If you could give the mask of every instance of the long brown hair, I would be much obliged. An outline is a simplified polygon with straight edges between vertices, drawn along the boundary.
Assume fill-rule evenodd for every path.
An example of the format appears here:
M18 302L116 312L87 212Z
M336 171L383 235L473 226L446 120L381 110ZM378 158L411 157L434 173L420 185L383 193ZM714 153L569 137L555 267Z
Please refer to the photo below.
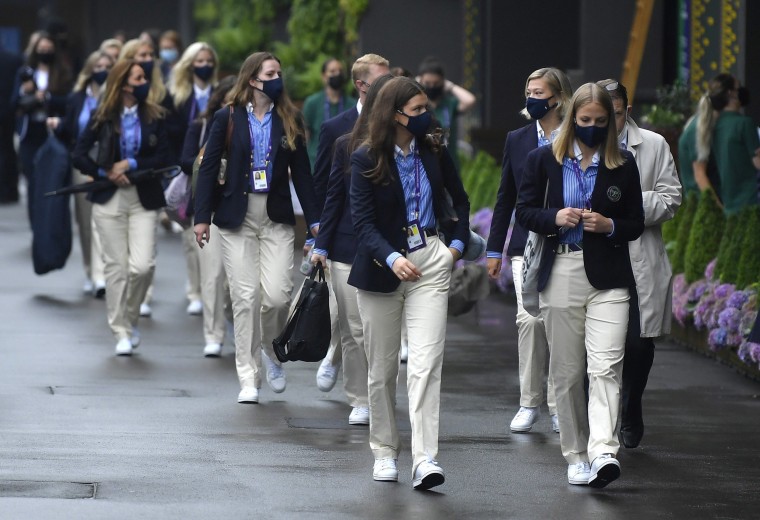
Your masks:
M100 50L98 50L91 53L88 57L78 77L75 85L73 91L77 92L85 90L92 80L93 70L97 63L102 58L107 58L113 67L114 62L113 58L108 54Z
M49 77L47 91L53 94L63 95L68 93L71 86L72 79L72 75L70 70L62 60L57 41L48 33L44 31L39 31L36 33L36 39L32 45L30 45L31 51L27 58L27 64L32 68L36 69L40 63L37 58L36 53L39 46L42 40L49 40L53 45L54 60L49 66Z
M94 116L94 120L97 126L105 122L111 122L119 133L121 126L121 113L123 106L123 87L127 85L128 80L131 70L140 64L133 60L120 60L113 67L108 75L102 100ZM140 104L138 110L140 118L150 122L163 117L164 109L149 99Z
M372 112L368 117L368 124L367 137L364 144L368 147L370 156L376 160L375 168L363 173L375 184L385 184L392 180L391 174L397 127L395 116L406 104L410 99L419 94L424 94L424 87L411 78L401 77L395 77L388 80L378 93Z
M599 103L608 114L607 133L606 141L600 149L600 156L608 169L614 169L625 163L619 148L612 101L608 91L595 83L586 83L577 89L572 98L570 106L565 118L560 126L557 139L551 144L554 156L558 163L562 164L565 157L575 157L574 145L575 141L575 120L577 112L581 107L594 102Z
M364 103L362 105L362 110L353 128L350 139L348 150L349 155L359 148L363 142L367 139L369 123L369 118L374 108L378 93L387 82L394 77L392 74L385 74L375 79L368 90ZM349 169L351 164L346 164Z
M254 95L254 88L248 83L251 79L255 80L264 62L268 60L274 60L281 63L276 56L268 52L256 52L248 57L241 66L236 83L227 97L228 104L244 109L249 102L255 104ZM283 123L288 148L294 151L298 138L305 139L305 134L303 128L302 115L292 102L284 89L275 104L276 111Z
M150 91L148 99L155 104L161 105L166 97L168 92L163 80L163 76L158 62L155 55L155 48L150 41L133 39L126 42L121 49L118 61L127 60L133 60L141 47L146 46L150 47L153 61L153 69L150 77L145 78L150 82Z

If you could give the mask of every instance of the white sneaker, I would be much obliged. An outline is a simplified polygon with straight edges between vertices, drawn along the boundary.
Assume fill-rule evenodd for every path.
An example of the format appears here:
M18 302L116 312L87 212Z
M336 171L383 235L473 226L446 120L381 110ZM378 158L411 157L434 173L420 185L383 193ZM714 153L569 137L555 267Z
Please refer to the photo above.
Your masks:
M334 386L337 380L340 364L334 365L330 364L325 358L320 365L316 377L317 387L324 392L329 392Z
M590 472L590 464L587 462L580 462L568 465L567 473L568 483L576 485L587 485L589 480Z
M383 458L375 460L373 468L373 479L376 481L397 482L398 480L397 460L392 458Z
M186 311L190 315L196 316L198 315L202 315L203 309L202 301L198 300L192 300L188 305Z
M130 342L133 349L135 349L140 345L141 341L141 337L139 329L133 327L132 332L132 334L130 338Z
M369 408L367 407L354 407L351 412L349 416L349 425L369 425L370 421Z
M588 485L595 488L603 488L620 476L621 472L621 467L619 461L611 454L607 453L596 457L591 464Z
M529 432L534 424L538 421L540 415L540 411L538 407L521 407L510 423L510 430L513 432L520 433Z
M414 473L413 488L417 490L426 490L444 483L445 481L445 477L443 471L439 466L437 462L433 460L428 460L419 464Z
M560 433L560 429L558 419L558 415L556 414L552 414L551 416L552 430L556 433Z
M267 382L272 390L276 393L282 393L286 388L287 383L284 371L281 365L279 365L272 361L266 354L262 352L262 357L266 365L266 376Z
M259 399L259 393L257 388L253 387L243 387L238 396L237 402L245 404L246 403L258 403Z
M117 342L115 349L115 354L118 356L131 356L133 351L133 347L129 338L122 338Z
M400 347L400 362L405 364L408 360L408 345L406 341L402 340Z
M152 313L152 310L149 304L143 302L140 306L139 313L140 317L144 317L147 318L151 317Z
M94 292L94 285L91 279L86 279L83 285L83 289L82 289L85 294L93 294Z
M203 353L205 357L220 357L222 349L222 345L219 343L207 343L204 348Z

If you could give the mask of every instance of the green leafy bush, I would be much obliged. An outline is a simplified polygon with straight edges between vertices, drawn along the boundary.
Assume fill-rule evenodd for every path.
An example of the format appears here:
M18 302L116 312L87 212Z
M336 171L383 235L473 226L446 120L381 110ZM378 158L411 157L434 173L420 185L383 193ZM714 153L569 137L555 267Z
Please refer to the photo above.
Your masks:
M680 130L688 117L693 113L693 104L688 85L679 80L670 85L660 87L656 89L656 96L657 102L646 109L642 120L645 125L649 127L661 129L675 129Z
M676 235L675 246L671 253L671 259L672 268L674 273L683 273L685 270L685 253L688 243L689 235L699 199L699 193L693 192L687 196L678 212L679 216L678 226Z
M714 273L719 280L724 283L734 283L735 281L737 258L733 256L732 248L743 239L743 232L745 226L739 226L739 215L735 214L728 217L720 244ZM726 274L731 275L730 271L733 271L730 281L727 279Z
M747 219L742 224L746 229L741 246L740 256L738 256L738 269L736 281L736 288L741 289L745 288L760 281L760 206L752 206L748 211Z
M688 242L685 254L685 275L687 283L691 283L704 277L704 272L707 264L715 258L718 252L725 225L725 216L712 189L702 191L692 225L690 230Z
M501 177L501 167L491 155L483 151L479 151L472 159L461 157L461 176L465 189L469 196L471 212L487 207L494 208Z

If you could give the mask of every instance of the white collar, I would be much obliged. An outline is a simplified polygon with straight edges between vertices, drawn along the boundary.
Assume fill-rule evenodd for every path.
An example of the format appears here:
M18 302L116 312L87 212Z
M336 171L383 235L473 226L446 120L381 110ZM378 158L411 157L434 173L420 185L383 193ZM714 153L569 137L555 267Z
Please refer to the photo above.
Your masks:
M246 106L246 109L249 114L253 114L253 105L250 101ZM272 111L274 107L274 103L270 103L269 108L268 106L267 112L271 112Z
M131 115L137 116L139 105L140 104L137 104L132 107L123 107L122 116Z
M540 124L540 120L536 120L537 135L539 139L546 139L545 131ZM550 133L548 140L553 143L555 139L558 134L559 128L557 128Z
M628 141L628 123L627 121L625 122L623 130L619 133L618 138L618 142L622 149L627 149Z
M416 138L413 137L409 148L410 150L409 155L411 155L415 153L416 149ZM408 155L404 155L403 151L398 145L394 145L395 153L396 156L400 155L403 158L408 157Z
M193 85L194 93L196 99L200 97L209 97L211 92L212 88L210 84L204 89L202 89L194 83Z
M576 158L579 162L583 160L583 155L580 147L578 143L577 139L573 142L574 149L574 153ZM591 165L597 166L600 161L600 156L598 148L592 157L591 161Z
M361 113L363 106L361 100L358 100L356 104L356 109L358 114L361 115Z

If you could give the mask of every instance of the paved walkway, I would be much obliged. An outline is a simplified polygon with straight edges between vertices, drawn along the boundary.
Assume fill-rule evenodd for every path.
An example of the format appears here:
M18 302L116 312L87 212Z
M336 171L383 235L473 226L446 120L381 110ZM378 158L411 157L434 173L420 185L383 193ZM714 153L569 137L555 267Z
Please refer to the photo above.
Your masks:
M0 299L0 519L192 519L196 518L317 519L381 518L396 519L534 518L539 519L601 518L760 519L758 437L760 429L760 386L707 359L668 342L660 342L645 402L647 430L641 449L621 451L622 478L602 491L567 485L557 434L552 433L546 412L531 434L509 434L507 426L518 405L515 308L504 297L492 296L475 312L450 321L442 391L440 461L447 474L447 483L431 492L413 492L408 450L400 456L400 483L377 483L371 480L372 458L363 428L347 426L348 412L340 385L326 395L315 387L316 364L288 363L288 390L277 396L264 387L259 405L238 405L234 359L229 346L220 360L202 358L201 318L185 315L183 260L179 236L160 232L153 319L141 322L143 343L133 358L114 358L113 342L105 321L104 302L80 294L83 277L77 244L64 270L39 277L32 274L29 233L22 205L0 207L2 289ZM403 384L397 400L403 441L408 446L409 428Z

